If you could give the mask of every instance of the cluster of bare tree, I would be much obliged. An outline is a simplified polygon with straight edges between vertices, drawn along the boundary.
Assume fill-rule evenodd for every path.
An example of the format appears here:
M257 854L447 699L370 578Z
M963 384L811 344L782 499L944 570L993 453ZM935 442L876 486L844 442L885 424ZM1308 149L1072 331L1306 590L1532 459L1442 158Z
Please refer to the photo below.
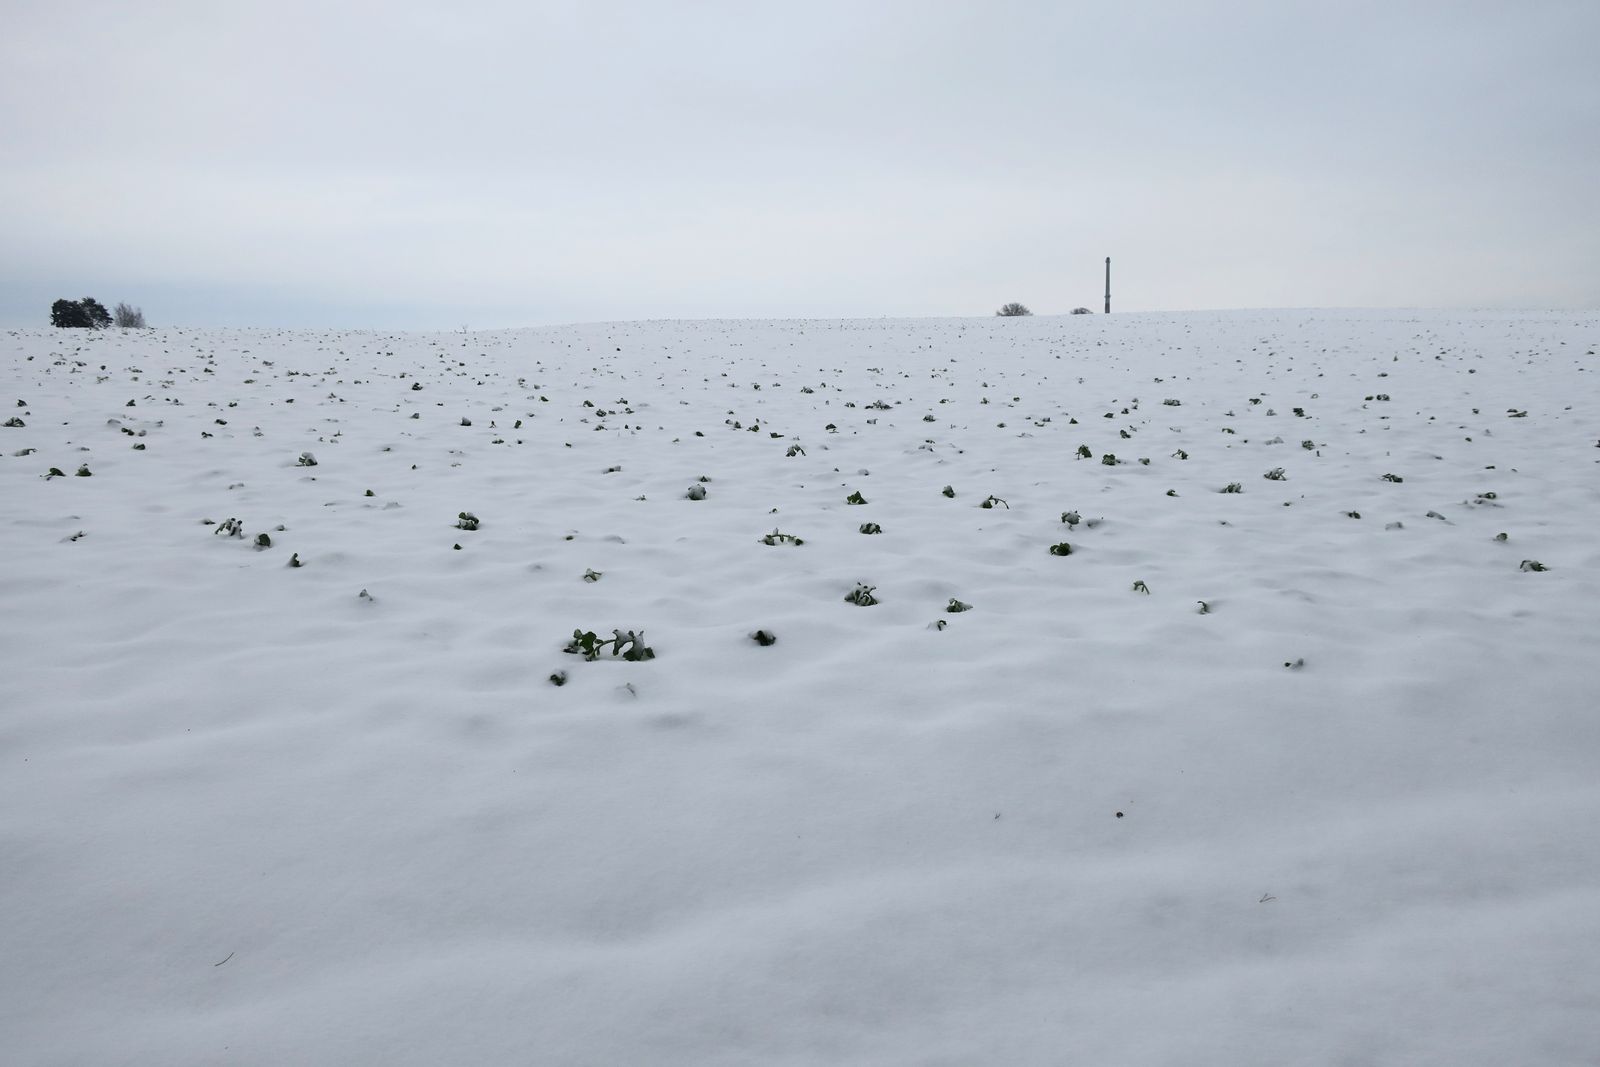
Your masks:
M111 312L91 296L75 301L59 298L51 307L51 324L56 327L97 329L113 326L124 328L145 328L146 324L142 310L120 301Z

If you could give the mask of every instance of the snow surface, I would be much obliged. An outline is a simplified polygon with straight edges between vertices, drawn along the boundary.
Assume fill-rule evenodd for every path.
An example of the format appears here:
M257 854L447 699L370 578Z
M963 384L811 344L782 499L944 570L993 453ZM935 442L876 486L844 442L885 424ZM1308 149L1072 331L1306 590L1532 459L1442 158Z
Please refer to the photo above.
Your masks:
M6 333L0 436L0 1059L7 1064L1594 1064L1600 1061L1600 623L1600 319L1589 313L1283 312L919 321L651 322L473 334L31 331ZM643 629L650 662L563 653L574 630ZM875 587L875 607L845 602L858 583Z

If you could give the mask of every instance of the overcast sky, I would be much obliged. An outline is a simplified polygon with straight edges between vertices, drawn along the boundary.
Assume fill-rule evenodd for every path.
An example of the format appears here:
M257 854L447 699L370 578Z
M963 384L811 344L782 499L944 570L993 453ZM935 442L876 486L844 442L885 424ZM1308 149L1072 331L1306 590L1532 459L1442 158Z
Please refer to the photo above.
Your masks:
M545 2L0 0L0 326L46 325L51 300L86 295L140 305L153 325L481 328L602 319L986 314L1014 299L1043 314L1101 305L1103 258L1113 257L1114 311L1291 306L1600 308L1600 0L1192 3L1180 2Z

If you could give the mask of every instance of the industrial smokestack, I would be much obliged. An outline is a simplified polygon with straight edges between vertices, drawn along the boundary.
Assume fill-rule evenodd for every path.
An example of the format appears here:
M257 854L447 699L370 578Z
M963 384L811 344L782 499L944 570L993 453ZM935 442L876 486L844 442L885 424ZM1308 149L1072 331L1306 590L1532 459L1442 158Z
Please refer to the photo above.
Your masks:
M1104 312L1108 315L1111 311L1111 260L1109 256L1105 260L1106 275L1105 273L1105 297Z

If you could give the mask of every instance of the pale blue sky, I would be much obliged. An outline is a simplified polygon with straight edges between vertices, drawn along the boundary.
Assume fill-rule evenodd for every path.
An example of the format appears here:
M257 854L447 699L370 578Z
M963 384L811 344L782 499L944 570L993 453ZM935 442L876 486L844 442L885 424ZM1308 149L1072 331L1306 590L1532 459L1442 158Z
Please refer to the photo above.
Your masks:
M1600 2L1386 3L650 3L8 2L0 53L0 326L46 325L52 299L85 295L142 306L152 324L457 328L622 318L985 314L1014 299L1044 314L1100 304L1102 259L1114 256L1117 310L1291 306L1600 307L1600 63Z

